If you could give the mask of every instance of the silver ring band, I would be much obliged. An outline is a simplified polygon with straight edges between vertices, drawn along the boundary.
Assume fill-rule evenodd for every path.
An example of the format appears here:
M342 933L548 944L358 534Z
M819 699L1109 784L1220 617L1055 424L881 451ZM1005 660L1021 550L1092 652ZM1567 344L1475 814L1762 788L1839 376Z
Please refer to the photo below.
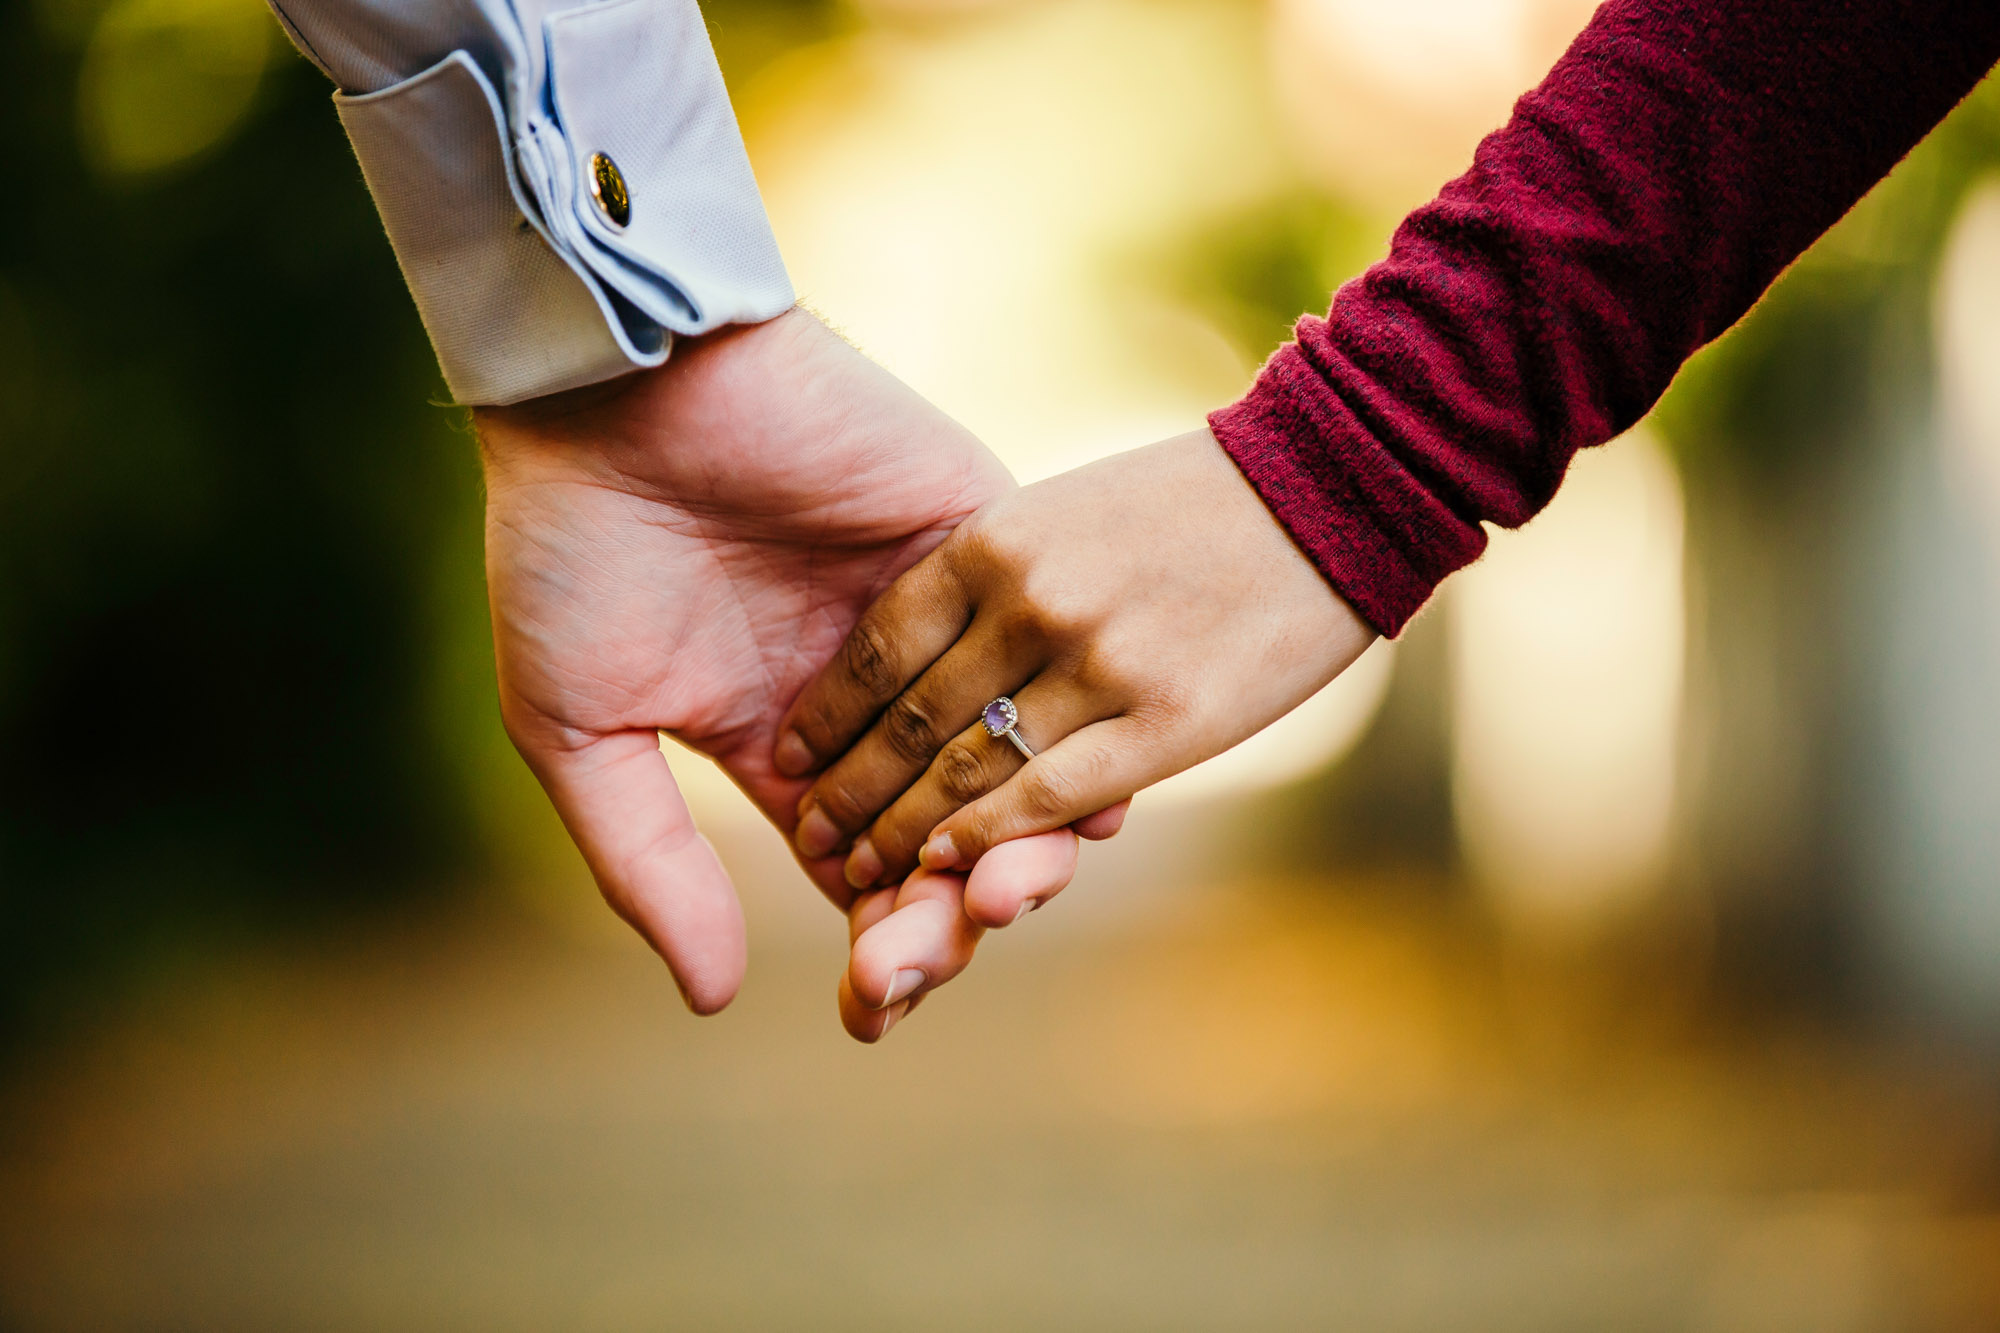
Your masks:
M1032 761L1036 753L1020 735L1017 728L1018 720L1018 710L1011 698L1003 696L990 702L981 713L981 724L988 735L996 739L1006 738L1024 758Z

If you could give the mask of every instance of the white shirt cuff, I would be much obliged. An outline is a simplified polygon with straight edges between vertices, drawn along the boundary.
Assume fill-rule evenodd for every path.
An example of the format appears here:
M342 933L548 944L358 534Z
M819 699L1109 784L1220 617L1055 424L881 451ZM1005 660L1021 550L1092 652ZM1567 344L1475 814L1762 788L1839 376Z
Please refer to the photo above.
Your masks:
M603 380L666 360L672 336L772 318L793 304L793 292L772 236L698 9L693 0L553 0L471 0L411 7L406 0L273 0L293 40L344 87L335 101L454 397L468 404L504 404Z

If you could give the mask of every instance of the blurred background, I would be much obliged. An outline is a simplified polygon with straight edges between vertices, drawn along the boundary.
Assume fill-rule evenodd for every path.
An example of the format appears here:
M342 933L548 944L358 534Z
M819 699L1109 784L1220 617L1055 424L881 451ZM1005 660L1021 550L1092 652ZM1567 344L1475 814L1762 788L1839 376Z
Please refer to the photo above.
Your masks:
M1977 93L1622 440L1582 457L1552 511L1458 578L1412 628L1269 733L1150 793L1054 908L989 939L979 964L877 1050L849 1044L833 1015L845 936L746 805L699 759L674 759L747 898L754 944L746 993L718 1020L687 1019L663 970L608 915L498 725L486 638L475 447L445 393L319 78L253 0L0 0L0 85L14 202L0 213L0 1329L1228 1328L1846 1330L2000 1328L2000 395L2000 96ZM1382 253L1396 219L1452 175L1589 16L1584 0L710 0L705 12L794 281L811 305L1034 478L1189 428L1240 392L1295 318Z

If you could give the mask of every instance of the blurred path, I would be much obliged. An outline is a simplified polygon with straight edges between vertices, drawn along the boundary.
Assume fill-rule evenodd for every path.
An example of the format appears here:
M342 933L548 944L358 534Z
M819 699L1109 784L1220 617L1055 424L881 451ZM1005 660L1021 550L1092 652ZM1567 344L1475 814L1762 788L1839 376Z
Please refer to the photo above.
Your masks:
M140 1004L95 1036L37 1060L1 1102L0 1325L38 1329L356 1330L899 1329L1895 1330L2000 1328L2000 1221L1991 1196L1992 1098L1980 1085L1776 1032L1706 1036L1616 980L1521 982L1452 917L1302 886L1217 884L1174 899L1163 920L1106 925L1065 901L988 941L978 967L872 1051L840 1035L831 1002L841 946L834 918L771 937L736 1008L705 1023L681 1014L663 971L620 933L461 915L256 958Z

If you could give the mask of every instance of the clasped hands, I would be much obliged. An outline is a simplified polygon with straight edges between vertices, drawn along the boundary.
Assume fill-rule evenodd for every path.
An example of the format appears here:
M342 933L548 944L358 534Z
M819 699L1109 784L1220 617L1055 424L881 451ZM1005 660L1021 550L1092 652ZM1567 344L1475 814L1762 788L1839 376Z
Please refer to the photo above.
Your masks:
M878 1040L926 994L965 968L985 929L1006 926L1062 890L1076 870L1078 838L1115 834L1132 793L1244 739L1325 685L1372 641L1373 632L1329 589L1205 431L1132 452L1022 490L973 437L801 310L685 343L662 369L519 407L476 413L488 486L487 561L503 721L574 837L608 903L664 957L691 1009L710 1014L734 997L746 963L742 913L723 868L694 827L656 740L663 730L714 759L791 840L807 875L849 916L851 955L838 992L843 1026L861 1041ZM1009 694L1038 756L1031 764L976 725L982 707Z

